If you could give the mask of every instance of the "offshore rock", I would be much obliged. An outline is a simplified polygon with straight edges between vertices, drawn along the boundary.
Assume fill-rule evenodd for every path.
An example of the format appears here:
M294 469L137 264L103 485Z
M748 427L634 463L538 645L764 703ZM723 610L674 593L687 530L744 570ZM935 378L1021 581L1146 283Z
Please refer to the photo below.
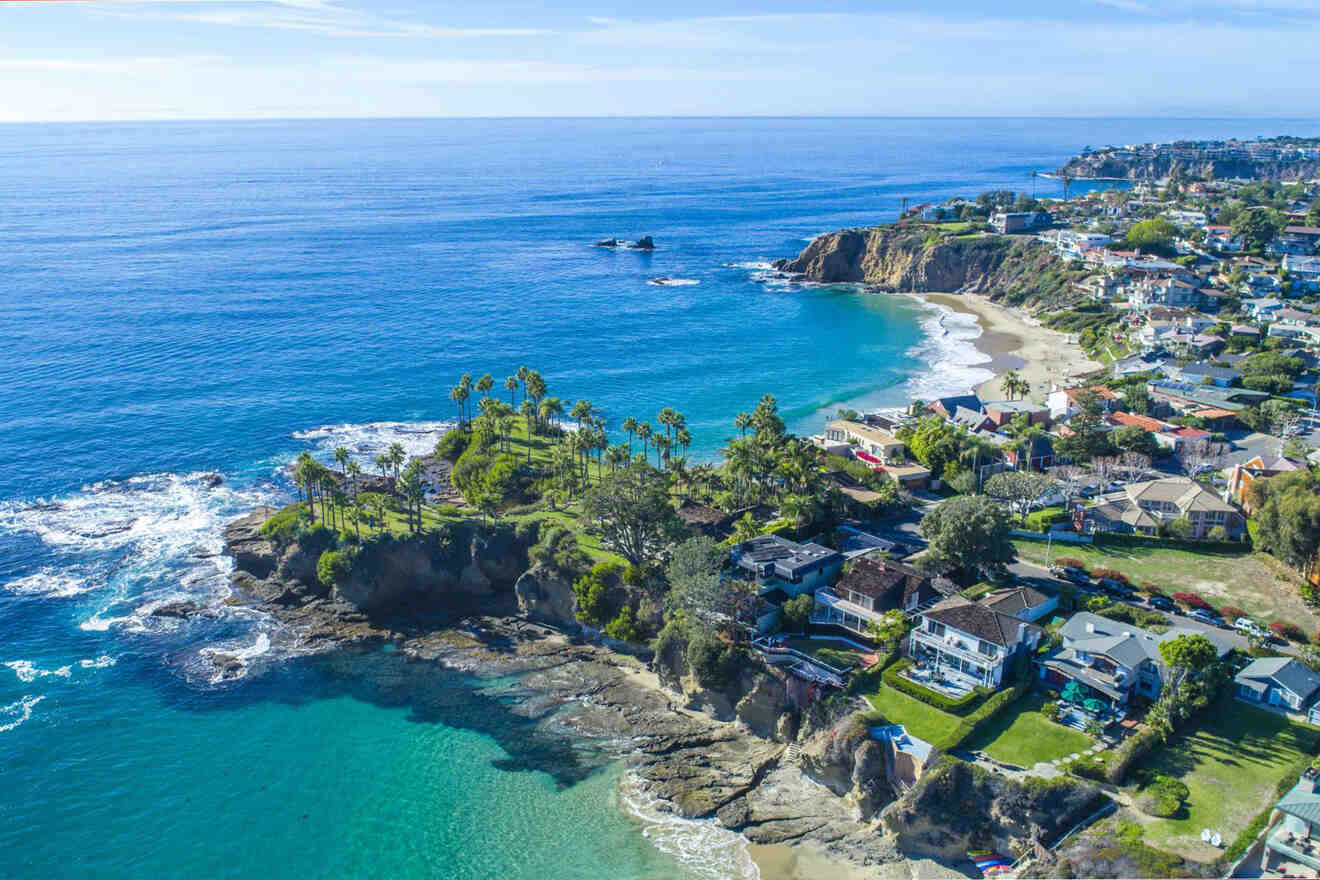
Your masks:
M648 235L642 237L635 242L628 245L628 248L636 250L653 250L655 247L652 237Z

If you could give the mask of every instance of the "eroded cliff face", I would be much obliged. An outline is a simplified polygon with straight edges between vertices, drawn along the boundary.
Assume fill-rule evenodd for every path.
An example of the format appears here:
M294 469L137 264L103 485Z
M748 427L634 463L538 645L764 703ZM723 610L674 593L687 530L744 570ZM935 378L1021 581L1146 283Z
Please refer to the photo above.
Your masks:
M963 859L969 850L982 848L1017 854L1033 851L1037 842L1051 843L1075 824L1092 815L1104 802L1104 796L1097 787L1067 777L1055 780L1028 779L1025 783L1003 777L955 759L945 757L903 798L887 807L880 815L881 826L896 838L897 848L907 856L952 861Z
M1102 152L1074 158L1057 172L1075 178L1112 178L1136 180L1157 180L1181 173L1193 178L1212 180L1228 180L1232 179L1297 181L1311 179L1320 174L1320 161L1310 160L1287 161L1255 160L1250 158L1185 160L1166 153L1148 157L1121 157Z
M345 577L328 586L317 578L317 561L329 547L329 539L310 536L287 540L261 534L261 527L274 511L264 507L228 525L225 532L226 549L235 561L234 584L240 593L266 605L305 606L320 602L337 604L366 615L385 614L405 608L412 610L486 610L501 597L512 600L512 587L526 568L526 547L511 535L460 529L448 537L432 534L364 542Z
M941 235L919 227L876 227L841 231L818 236L795 259L776 262L776 268L807 281L826 283L862 283L893 291L910 292L975 292L1017 301L1049 299L1063 293L1068 279L1058 272L1063 268L1048 247L1031 237L986 235L954 236Z

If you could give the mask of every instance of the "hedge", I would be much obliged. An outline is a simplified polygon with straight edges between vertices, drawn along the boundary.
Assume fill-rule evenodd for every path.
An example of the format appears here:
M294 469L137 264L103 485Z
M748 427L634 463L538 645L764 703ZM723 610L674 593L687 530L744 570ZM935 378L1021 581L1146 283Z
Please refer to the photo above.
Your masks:
M1114 752L1114 758L1106 773L1108 781L1117 785L1123 782L1129 770L1139 761L1164 742L1158 733L1148 729L1134 735Z
M1207 553L1247 554L1252 551L1252 542L1245 535L1243 540L1235 541L1186 540L1106 532L1098 532L1093 535L1093 546L1100 547L1108 546L1117 547L1148 547L1183 550Z
M962 716L971 713L986 697L990 692L985 688L977 687L971 693L960 698L952 698L912 681L900 674L911 667L913 662L910 658L904 658L883 671L882 678L885 685L944 712Z
M982 728L1002 711L1023 697L1034 683L1030 675L1021 675L1011 688L997 692L991 696L975 711L964 718L937 742L932 743L933 747L945 751L956 748L969 739L975 736Z
M1027 514L1025 525L1027 529L1043 533L1047 533L1052 525L1069 520L1070 516L1067 511L1061 508L1047 508Z

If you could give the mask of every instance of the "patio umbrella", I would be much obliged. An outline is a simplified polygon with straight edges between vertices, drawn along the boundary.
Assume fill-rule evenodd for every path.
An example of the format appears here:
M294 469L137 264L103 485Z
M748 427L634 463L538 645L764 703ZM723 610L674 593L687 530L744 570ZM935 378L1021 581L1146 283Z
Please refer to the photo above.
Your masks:
M1062 690L1061 695L1063 699L1072 702L1080 702L1084 696L1084 692L1079 684L1075 681L1069 681Z
M1107 708L1105 703L1099 699L1091 698L1083 701L1083 705L1087 710L1097 714L1102 712Z

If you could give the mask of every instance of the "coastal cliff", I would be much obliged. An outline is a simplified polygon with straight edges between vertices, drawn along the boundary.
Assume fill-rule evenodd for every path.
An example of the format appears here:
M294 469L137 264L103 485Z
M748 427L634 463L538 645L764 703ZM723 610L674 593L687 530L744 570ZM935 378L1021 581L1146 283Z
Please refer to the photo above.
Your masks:
M775 262L775 268L801 280L822 283L860 283L898 292L972 292L1015 303L1054 305L1069 296L1073 275L1046 245L1030 237L987 235L945 235L928 227L907 225L850 229L818 236L794 259Z
M1179 175L1194 179L1215 180L1271 180L1294 181L1308 180L1320 175L1320 160L1257 159L1248 157L1184 157L1168 151L1157 152L1152 155L1128 155L1102 151L1074 158L1057 170L1057 174L1075 179L1106 178L1137 180L1157 180Z

